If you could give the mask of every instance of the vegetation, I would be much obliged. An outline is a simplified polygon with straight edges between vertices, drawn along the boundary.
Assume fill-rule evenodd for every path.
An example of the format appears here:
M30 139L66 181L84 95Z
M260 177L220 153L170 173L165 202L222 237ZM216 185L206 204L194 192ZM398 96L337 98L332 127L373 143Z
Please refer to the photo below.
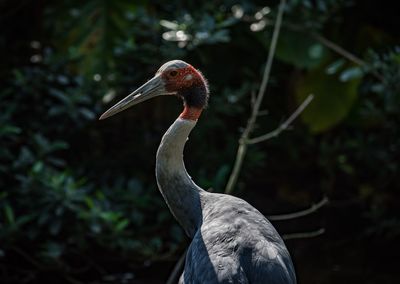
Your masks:
M209 80L211 89L210 106L203 115L186 148L187 169L201 187L223 192L233 165L240 136L251 113L252 94L258 91L277 13L278 1L220 1L197 3L134 1L24 1L6 1L0 5L2 63L1 67L0 114L0 277L4 283L42 283L47 280L62 282L121 283L164 283L173 265L187 245L187 239L169 212L157 189L154 176L155 151L163 133L180 111L181 105L172 98L157 99L101 123L97 119L102 112L149 78L161 64L170 59L183 59L201 70ZM362 279L364 283L393 283L397 272L393 262L400 232L398 173L400 169L400 36L396 22L398 15L392 4L379 3L379 10L375 1L292 0L287 1L270 80L254 131L254 137L276 128L311 92L316 96L290 131L283 132L278 138L249 146L236 186L232 193L249 201L267 215L303 210L327 195L331 202L323 210L301 219L274 223L281 233L294 233L324 228L327 233L316 238L288 241L300 281L304 283L344 283Z

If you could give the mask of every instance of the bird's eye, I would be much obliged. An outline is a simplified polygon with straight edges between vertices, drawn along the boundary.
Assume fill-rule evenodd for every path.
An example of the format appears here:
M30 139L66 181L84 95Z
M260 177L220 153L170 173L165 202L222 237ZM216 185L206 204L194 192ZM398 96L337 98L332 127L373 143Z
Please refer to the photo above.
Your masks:
M172 77L174 77L179 73L175 70L173 70L169 72L169 75Z

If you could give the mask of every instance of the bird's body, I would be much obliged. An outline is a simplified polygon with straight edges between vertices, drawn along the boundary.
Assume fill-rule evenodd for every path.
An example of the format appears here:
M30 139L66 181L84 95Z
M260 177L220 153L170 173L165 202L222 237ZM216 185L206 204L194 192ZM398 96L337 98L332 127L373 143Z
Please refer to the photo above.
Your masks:
M179 283L269 283L274 284L295 283L295 276L290 257L282 241L271 224L253 207L241 199L225 195L219 194L214 196L210 195L203 199L207 204L204 209L204 221L196 233L188 250L185 264L185 268Z
M205 81L201 74L190 65L182 61L171 61L161 67L154 78L105 113L101 118L110 116L138 102L145 100L144 96L152 97L158 94L174 94L180 96L184 101L184 111L163 136L156 158L156 175L158 186L171 212L192 240L187 252L184 271L178 283L193 284L215 283L288 284L296 284L296 279L294 269L290 256L281 238L272 225L260 212L243 200L229 195L206 192L195 184L185 169L183 158L184 147L190 133L207 102L208 94L208 89Z
M172 213L184 229L188 236L193 239L187 252L184 272L179 283L295 283L295 277L289 254L277 232L270 223L260 212L243 200L229 195L207 192L196 185L187 173L183 161L183 148L190 132L195 125L195 121L178 118L165 134L157 153L156 170L156 175L159 188Z

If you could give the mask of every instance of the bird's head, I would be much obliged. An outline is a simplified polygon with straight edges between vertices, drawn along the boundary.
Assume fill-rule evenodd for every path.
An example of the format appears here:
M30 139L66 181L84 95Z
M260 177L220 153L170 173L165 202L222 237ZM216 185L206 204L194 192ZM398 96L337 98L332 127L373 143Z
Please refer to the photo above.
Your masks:
M207 82L201 73L188 63L180 60L173 60L162 65L156 73L154 77L106 111L105 113L101 115L100 120L107 118L132 106L154 97L162 95L175 95L183 99L185 109L180 117L184 119L196 120L200 116L201 112L207 105L209 93Z

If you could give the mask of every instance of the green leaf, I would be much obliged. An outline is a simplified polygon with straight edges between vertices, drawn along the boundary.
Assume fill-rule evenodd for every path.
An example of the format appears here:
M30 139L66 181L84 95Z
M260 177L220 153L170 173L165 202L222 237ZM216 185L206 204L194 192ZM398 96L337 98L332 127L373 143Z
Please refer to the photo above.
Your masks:
M331 75L336 73L345 63L345 60L341 58L341 59L335 61L327 66L325 70L326 74L327 74Z
M7 204L4 206L5 216L6 214L6 219L9 224L13 224L15 221L14 211L13 210L11 206Z
M276 57L281 60L285 62L293 65L299 68L303 68L310 69L320 65L328 54L327 50L324 46L308 36L302 33L285 30L281 34L278 43L276 51Z
M353 79L359 78L364 74L359 66L354 66L356 67L352 67L345 70L341 73L339 78L342 82L346 82Z
M123 219L117 223L115 227L115 230L119 232L124 230L129 224L129 220L127 219Z
M322 132L334 126L344 119L350 110L357 96L357 91L360 80L360 78L352 79L345 82L339 79L337 75L329 75L324 72L325 67L311 71L300 80L296 89L296 96L299 103L300 103L311 93L315 94L315 98L312 102L301 115L303 122L307 124L312 132Z
M63 150L68 149L69 146L67 142L63 141L57 141L51 144L51 151Z
M102 229L99 223L95 222L94 222L90 224L90 228L93 233L97 234L101 232L102 230Z
M180 25L175 22L170 21L166 20L160 20L160 25L168 29L173 30L178 30Z
M100 217L104 220L108 222L114 222L119 218L119 214L117 212L107 211L106 212L102 212L100 213Z
M82 108L79 109L79 111L85 118L89 120L93 120L95 117L95 113L87 108L82 107Z
M64 39L58 42L58 46L71 58L79 59L80 65L80 72L89 76L97 73L102 74L112 67L115 61L113 54L113 47L118 45L119 41L127 38L126 32L127 32L130 22L124 15L127 13L136 11L135 5L124 1L89 1L85 1L80 7L78 11L80 17L71 17L69 15L59 22L63 24L59 24L54 27L57 31L63 31ZM62 10L64 5L59 5Z
M84 200L85 200L85 202L89 209L90 209L94 208L95 204L94 206L94 202L92 198L88 196L86 196Z
M64 248L61 244L54 242L48 242L44 244L42 249L42 253L41 253L44 257L52 259L57 259L62 256L64 249Z
M17 134L19 134L23 131L18 127L10 125L5 125L0 127L0 136L3 136Z
M42 161L37 161L33 166L32 168L32 172L36 174L40 173L43 169L44 165Z

